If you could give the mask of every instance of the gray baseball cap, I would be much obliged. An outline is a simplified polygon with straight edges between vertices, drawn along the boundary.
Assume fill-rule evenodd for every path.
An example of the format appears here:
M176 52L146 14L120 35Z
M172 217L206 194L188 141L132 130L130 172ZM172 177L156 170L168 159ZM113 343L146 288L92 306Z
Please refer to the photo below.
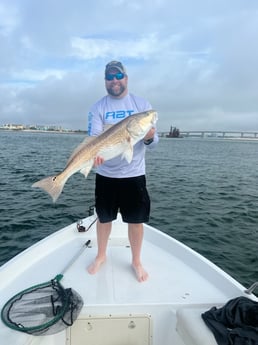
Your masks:
M112 61L108 63L105 68L105 73L106 75L109 71L109 70L113 69L117 69L119 72L124 73L126 74L126 70L121 62L117 61Z

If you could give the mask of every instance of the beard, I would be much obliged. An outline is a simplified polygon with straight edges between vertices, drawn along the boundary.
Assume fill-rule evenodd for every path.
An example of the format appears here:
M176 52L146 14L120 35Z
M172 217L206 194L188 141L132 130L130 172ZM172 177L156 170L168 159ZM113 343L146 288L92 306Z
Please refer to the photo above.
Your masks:
M108 94L115 97L118 97L123 94L123 93L126 89L126 87L120 83L119 84L115 83L112 83L112 84L106 87Z

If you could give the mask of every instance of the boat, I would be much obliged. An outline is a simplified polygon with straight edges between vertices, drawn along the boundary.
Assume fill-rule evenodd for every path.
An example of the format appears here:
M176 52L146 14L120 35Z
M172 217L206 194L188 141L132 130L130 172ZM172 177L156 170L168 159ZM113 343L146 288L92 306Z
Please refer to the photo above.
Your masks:
M170 129L169 133L166 136L166 138L180 138L184 137L180 134L180 130L178 128L174 127L171 126Z
M257 284L249 290L209 260L177 240L150 225L144 224L144 239L142 251L142 260L150 276L146 282L141 283L137 281L130 264L131 254L127 234L127 225L122 222L120 214L114 222L108 246L108 260L94 276L87 273L87 266L94 260L97 248L96 235L96 215L93 214L54 233L38 242L22 252L0 267L0 309L14 295L20 291L55 277L86 243L90 243L73 262L64 274L62 281L63 286L71 287L83 298L83 305L79 315L72 325L55 334L36 336L15 330L0 321L0 345L145 345L216 345L217 343L213 334L204 322L201 315L212 307L219 308L233 298L245 297L257 303L257 298L252 291Z

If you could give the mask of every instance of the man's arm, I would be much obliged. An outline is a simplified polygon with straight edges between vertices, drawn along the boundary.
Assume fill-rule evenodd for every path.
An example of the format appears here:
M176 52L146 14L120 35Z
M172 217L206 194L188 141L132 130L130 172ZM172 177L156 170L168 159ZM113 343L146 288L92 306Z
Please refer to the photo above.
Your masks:
M156 132L156 128L151 128L149 132L148 132L144 138L144 144L150 146L148 145L154 146L150 144L156 144L159 140L158 136Z

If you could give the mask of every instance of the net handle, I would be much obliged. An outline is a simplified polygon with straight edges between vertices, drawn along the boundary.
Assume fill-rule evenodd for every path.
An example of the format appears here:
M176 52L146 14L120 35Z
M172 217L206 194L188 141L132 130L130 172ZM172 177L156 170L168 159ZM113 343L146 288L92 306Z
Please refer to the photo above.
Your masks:
M56 278L58 281L62 279L64 275L65 271L66 273L67 271L79 257L83 252L85 249L86 248L90 246L91 240L88 240L82 247L74 256L67 264L61 272L56 277Z

